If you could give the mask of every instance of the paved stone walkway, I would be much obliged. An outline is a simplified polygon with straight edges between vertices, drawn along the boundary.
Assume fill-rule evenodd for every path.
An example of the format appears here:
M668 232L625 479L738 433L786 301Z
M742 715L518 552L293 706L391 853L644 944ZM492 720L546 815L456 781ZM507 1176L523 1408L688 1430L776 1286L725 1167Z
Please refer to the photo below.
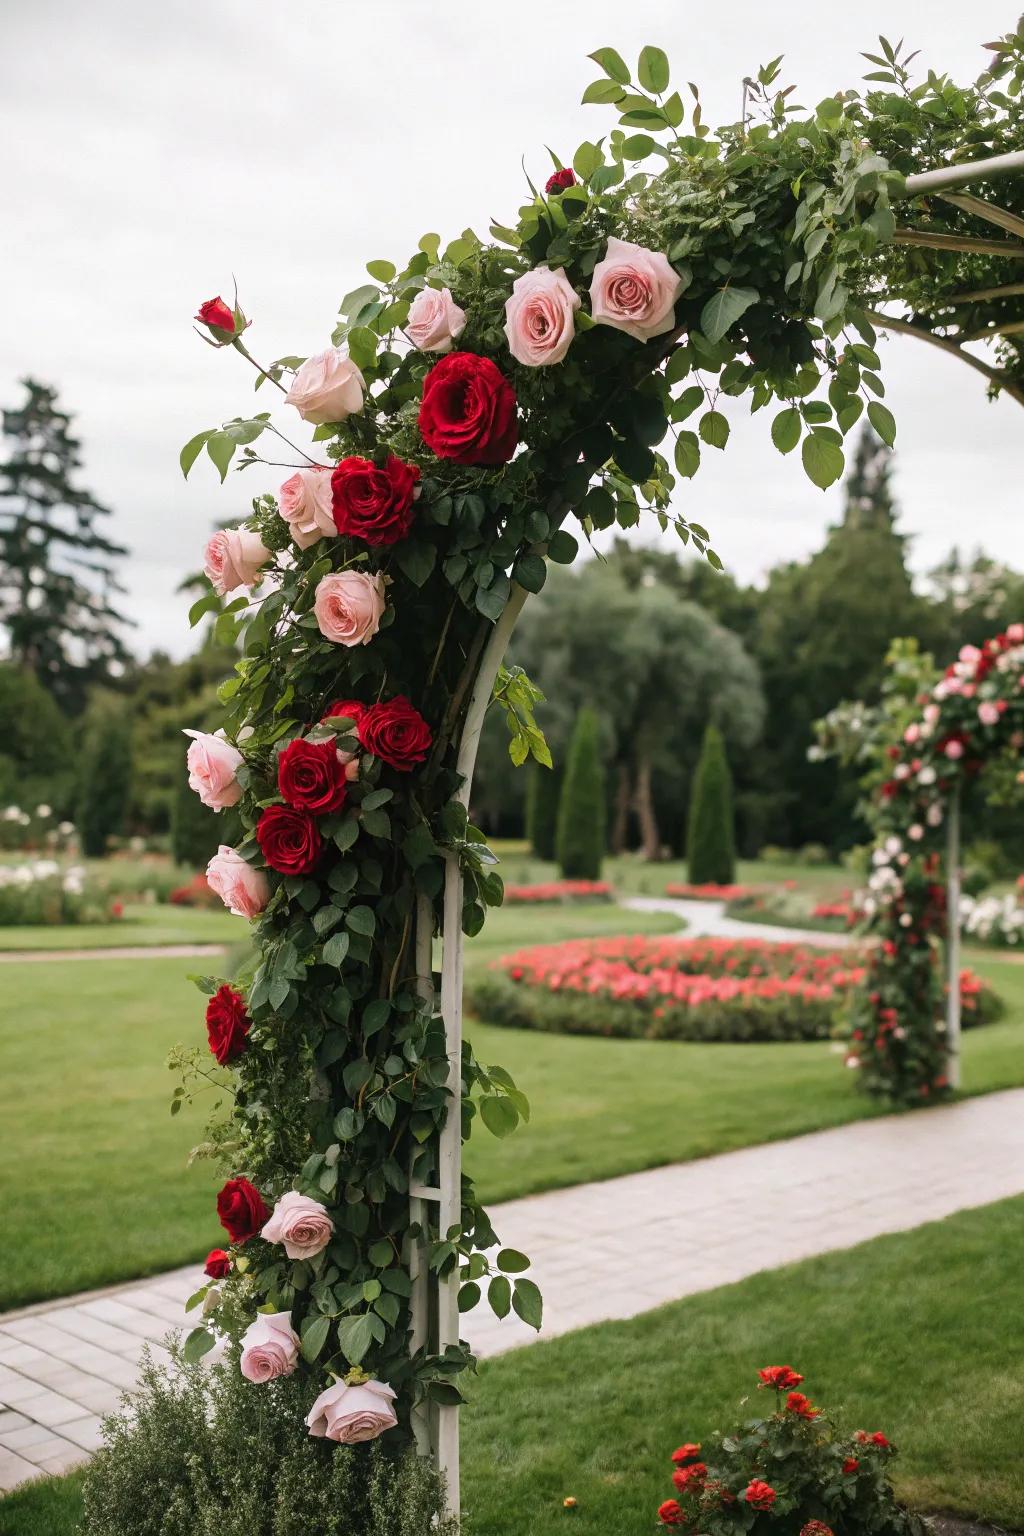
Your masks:
M838 948L847 947L854 939L847 933L805 929L741 921L726 915L726 902L682 899L659 896L619 897L620 905L632 910L671 912L685 922L687 936L754 939Z
M627 1318L677 1298L729 1283L752 1273L914 1226L1024 1191L1024 1088L898 1116L886 1117L708 1158L513 1201L491 1211L502 1241L531 1255L545 1298L545 1338L608 1319ZM120 1390L134 1383L140 1351L182 1322L182 1304L202 1277L195 1266L151 1280L0 1316L0 1491L46 1472L61 1472L84 1460L98 1442L101 1416L116 1406ZM515 1317L499 1322L482 1307L465 1317L465 1334L485 1357L530 1342L537 1336Z
M124 946L105 948L14 951L0 952L0 963L25 963L29 962L52 963L68 960L81 961L86 960L184 958L223 955L228 947L222 944L172 944L163 946Z

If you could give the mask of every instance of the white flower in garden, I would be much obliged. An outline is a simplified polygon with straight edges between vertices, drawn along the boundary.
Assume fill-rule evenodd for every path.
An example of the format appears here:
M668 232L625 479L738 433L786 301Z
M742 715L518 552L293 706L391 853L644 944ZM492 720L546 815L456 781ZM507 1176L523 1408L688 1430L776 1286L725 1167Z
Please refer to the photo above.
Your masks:
M935 828L941 825L944 818L944 812L941 802L934 802L927 807L926 816L926 822L930 827Z
M925 765L919 771L917 775L917 781L919 785L926 787L933 785L936 781L937 777L936 769L930 765Z
M52 814L52 810L50 806L46 804L39 804L36 809L36 816L40 819L48 819Z
M890 857L894 857L902 851L902 841L897 835L891 835L886 839L885 846L886 850Z
M20 808L15 805L10 805L3 811L3 820L13 822L19 821L21 814Z
M57 830L61 836L66 838L71 836L75 831L75 827L73 823L69 821L62 821L58 826Z
M908 828L908 835L911 840L915 841L919 841L923 839L925 830L921 824L915 823Z

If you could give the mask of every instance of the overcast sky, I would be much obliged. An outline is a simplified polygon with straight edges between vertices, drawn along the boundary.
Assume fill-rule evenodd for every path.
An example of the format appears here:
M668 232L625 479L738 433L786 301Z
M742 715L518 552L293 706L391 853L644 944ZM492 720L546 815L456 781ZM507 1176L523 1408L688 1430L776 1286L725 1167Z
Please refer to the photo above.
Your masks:
M449 236L513 217L524 192L521 156L536 178L546 173L545 143L566 155L615 123L607 109L577 105L596 70L585 54L609 43L632 60L646 41L665 47L678 77L700 83L710 123L736 119L741 76L779 52L804 104L857 81L880 29L924 48L922 62L971 80L986 63L982 44L1014 25L1014 0L864 0L852 7L812 0L729 0L720 6L664 0L519 0L503 6L480 0L162 0L158 6L131 0L5 0L0 18L0 142L5 146L0 221L0 401L14 402L26 372L58 386L85 443L85 485L114 509L114 534L132 549L126 573L137 648L188 652L187 600L174 593L214 521L246 514L250 497L283 477L251 470L221 486L205 459L185 485L177 465L178 447L198 430L254 408L250 368L233 353L214 354L191 331L197 303L238 283L256 357L307 354L326 346L341 296L363 280L366 259L404 259L427 229ZM916 569L928 569L957 541L1020 564L1021 414L1014 402L988 403L976 375L916 341L892 338L883 355L889 402L899 420L897 491ZM679 507L709 527L727 568L753 580L781 559L813 551L841 507L838 489L822 494L767 442L766 420L735 412L728 452L710 453ZM287 407L277 419L303 442L307 431Z

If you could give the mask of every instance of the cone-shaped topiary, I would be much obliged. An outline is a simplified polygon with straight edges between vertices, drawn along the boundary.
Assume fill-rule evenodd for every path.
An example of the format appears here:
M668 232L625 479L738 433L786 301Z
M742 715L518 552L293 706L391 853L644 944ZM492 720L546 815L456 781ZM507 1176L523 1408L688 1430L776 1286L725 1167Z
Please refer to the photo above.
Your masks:
M570 744L567 763L559 802L557 826L557 859L563 878L599 879L605 847L605 797L603 765L599 753L599 721L593 709L585 708L580 711Z
M689 883L694 884L714 883L730 884L735 876L735 851L731 777L723 737L716 726L710 724L706 730L691 790L686 851Z
M529 767L526 794L526 835L533 853L539 858L550 861L555 859L559 799L563 776L558 768L549 769L540 764L534 764Z
M82 852L90 857L102 857L107 851L109 838L122 832L132 784L131 741L131 723L122 701L113 697L102 696L94 701L85 715L80 761L81 765L75 818L81 842Z

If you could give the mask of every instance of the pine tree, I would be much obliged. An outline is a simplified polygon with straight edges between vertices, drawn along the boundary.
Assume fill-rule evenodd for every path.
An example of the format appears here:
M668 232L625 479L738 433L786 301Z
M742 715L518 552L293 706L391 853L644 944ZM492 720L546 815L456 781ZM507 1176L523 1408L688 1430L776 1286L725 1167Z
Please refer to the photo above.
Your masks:
M687 846L688 879L693 884L731 884L735 876L735 855L731 776L723 738L717 727L709 724L704 735L701 754L694 776L690 800Z
M599 723L596 712L584 707L579 713L570 743L559 803L557 826L557 857L562 876L569 879L599 879L605 847L605 823L606 811L603 767L599 749Z
M72 480L81 463L79 443L70 431L70 416L58 409L56 390L30 379L24 381L28 396L22 407L2 410L2 433L10 443L9 455L0 467L0 628L5 630L12 660L32 670L65 708L74 713L82 709L88 685L105 680L128 659L118 628L124 622L112 605L114 595L122 591L113 574L116 559L127 551L103 535L97 524L110 513L88 493L75 487Z
M529 767L526 794L526 835L533 853L539 858L549 861L555 860L558 809L562 778L561 772L556 768L549 769L538 764L534 764Z
M82 732L81 765L76 823L83 852L90 857L102 857L107 851L109 838L123 832L127 808L131 797L132 769L131 719L120 700L111 695L103 695L93 700L85 717Z

